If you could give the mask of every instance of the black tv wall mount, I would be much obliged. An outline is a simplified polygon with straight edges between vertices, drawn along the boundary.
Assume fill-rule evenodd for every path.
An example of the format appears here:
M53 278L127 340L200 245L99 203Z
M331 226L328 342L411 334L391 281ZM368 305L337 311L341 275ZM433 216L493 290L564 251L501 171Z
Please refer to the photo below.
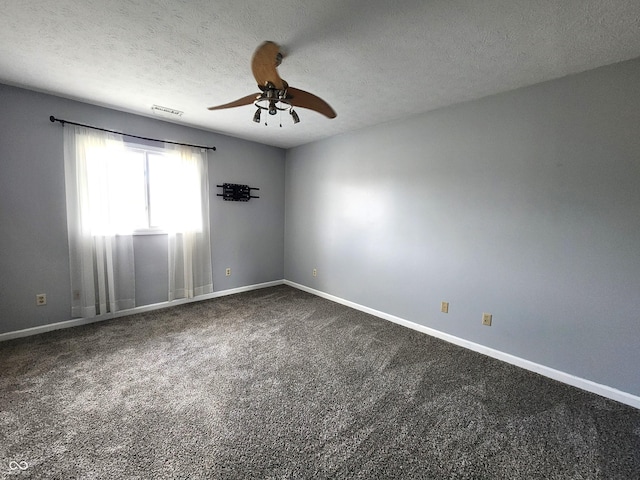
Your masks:
M259 190L259 188L251 187L247 185L225 183L222 185L216 185L224 190L222 194L217 194L217 196L222 196L224 201L243 201L245 202L252 198L260 198L259 196L255 196L251 195L251 190Z

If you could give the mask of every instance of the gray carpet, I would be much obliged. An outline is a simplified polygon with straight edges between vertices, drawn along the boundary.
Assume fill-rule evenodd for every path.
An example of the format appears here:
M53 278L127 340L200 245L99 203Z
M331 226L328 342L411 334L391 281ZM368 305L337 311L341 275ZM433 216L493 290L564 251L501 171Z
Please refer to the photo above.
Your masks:
M76 328L0 343L0 478L27 478L156 479L160 478L301 479L319 478L630 479L640 479L640 411L568 386L286 286L279 286Z

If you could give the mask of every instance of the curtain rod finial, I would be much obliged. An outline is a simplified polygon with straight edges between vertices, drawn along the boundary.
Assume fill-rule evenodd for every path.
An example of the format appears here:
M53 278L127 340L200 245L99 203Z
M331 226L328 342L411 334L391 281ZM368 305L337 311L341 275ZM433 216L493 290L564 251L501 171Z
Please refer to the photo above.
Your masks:
M57 121L61 123L60 124L64 126L65 121L60 119L55 118L52 114L49 118L50 122L52 122L52 123Z

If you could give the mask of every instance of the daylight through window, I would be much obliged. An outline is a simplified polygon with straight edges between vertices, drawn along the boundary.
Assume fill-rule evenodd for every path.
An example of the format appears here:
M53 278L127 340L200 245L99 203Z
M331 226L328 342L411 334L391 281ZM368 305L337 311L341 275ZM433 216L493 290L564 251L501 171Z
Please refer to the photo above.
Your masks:
M199 172L193 164L183 161L177 152L129 146L111 147L101 146L90 149L87 153L87 173L89 198L91 214L90 218L92 235L143 233L157 231L179 232L188 231L200 231L202 219Z

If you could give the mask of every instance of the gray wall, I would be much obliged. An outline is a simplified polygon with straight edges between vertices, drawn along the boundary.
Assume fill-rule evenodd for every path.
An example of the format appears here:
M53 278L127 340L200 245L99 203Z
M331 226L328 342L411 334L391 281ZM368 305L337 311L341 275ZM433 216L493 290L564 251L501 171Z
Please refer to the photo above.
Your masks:
M284 247L284 177L285 155L283 150L149 118L138 116L7 86L0 85L0 277L0 334L70 319L70 295L63 164L62 126L49 122L50 116L154 138L217 146L217 152L209 152L210 195L214 289L218 291L283 279ZM162 236L141 236L135 238L136 300L139 305L166 301L167 279L166 247ZM215 186L224 182L249 184L260 188L260 198L246 203L225 202L215 195L221 190ZM46 293L48 304L43 307L35 307L36 293ZM225 277L225 267L232 267L232 277Z
M331 138L287 151L286 174L285 278L299 284L635 395L640 395L640 126L640 59ZM481 326L482 312L493 313L493 327ZM450 314L439 313L441 301L450 301ZM312 268L318 268L318 277L312 277Z

